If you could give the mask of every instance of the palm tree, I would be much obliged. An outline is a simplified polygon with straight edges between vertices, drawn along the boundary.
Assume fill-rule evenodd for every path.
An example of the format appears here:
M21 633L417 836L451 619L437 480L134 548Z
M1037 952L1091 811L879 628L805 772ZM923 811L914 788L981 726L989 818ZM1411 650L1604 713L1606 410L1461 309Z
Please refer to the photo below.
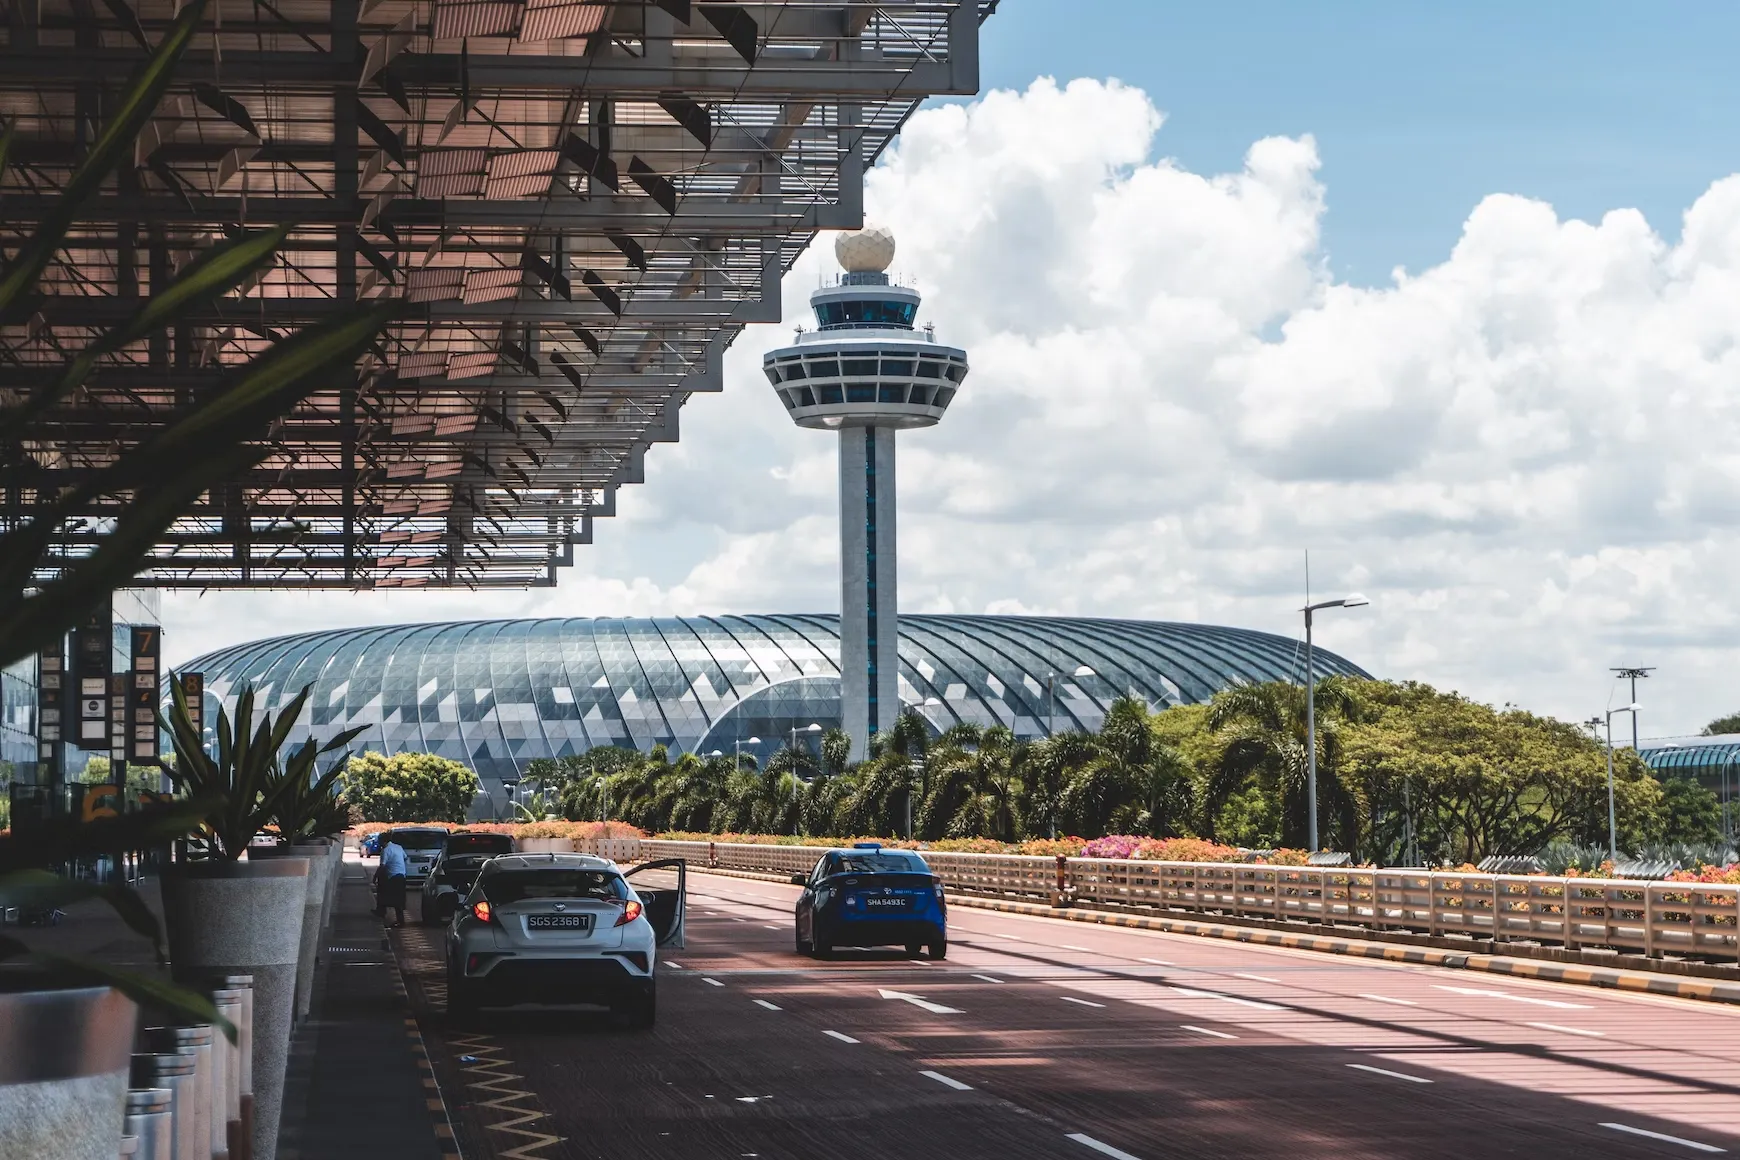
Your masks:
M1062 819L1065 793L1072 781L1095 757L1096 749L1092 736L1081 732L1071 731L1055 734L1033 745L1026 763L1022 811L1028 831L1057 837Z
M1151 836L1175 836L1191 805L1188 765L1180 752L1156 740L1149 708L1143 700L1127 695L1117 698L1109 707L1103 726L1094 739L1100 754L1098 762L1109 766L1103 780L1125 798L1107 820L1107 832L1142 833Z
M1305 689L1287 682L1267 682L1229 688L1216 695L1210 706L1208 725L1225 739L1220 760L1212 767L1200 792L1200 822L1203 833L1212 839L1218 813L1227 799L1254 781L1276 797L1282 820L1282 844L1298 848L1309 842ZM1356 713L1358 705L1348 680L1334 675L1318 683L1316 694L1319 827L1343 848L1352 849L1358 845L1357 802L1340 777L1340 722Z
M1016 828L1016 802L1019 796L1018 764L1026 752L1007 727L998 726L980 731L970 726L956 726L931 750L927 764L928 786L918 818L918 834L928 839L947 837L989 837L1013 841Z

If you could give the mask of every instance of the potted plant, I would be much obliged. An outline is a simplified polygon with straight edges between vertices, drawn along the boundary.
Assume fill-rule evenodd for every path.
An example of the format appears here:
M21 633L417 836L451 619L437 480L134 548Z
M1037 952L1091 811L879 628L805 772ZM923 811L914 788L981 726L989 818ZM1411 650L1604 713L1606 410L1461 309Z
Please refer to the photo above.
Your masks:
M272 796L276 802L270 818L277 826L280 844L275 848L250 845L249 860L272 854L306 858L310 863L301 929L301 949L297 966L295 1012L298 1019L306 1018L310 1010L315 965L327 905L329 880L333 869L328 830L316 824L334 820L330 805L335 797L335 786L344 766L342 759L317 779L314 775L318 755L340 748L365 730L360 727L343 732L320 748L311 737L295 750L274 777L283 783Z
M321 917L321 930L329 927L343 865L344 833L352 823L352 807L335 786L325 799L315 805L303 830L304 834L325 842L330 865Z
M138 1004L193 1022L214 1024L233 1040L236 1028L220 1017L209 997L175 986L157 975L115 968L92 960L35 952L20 938L0 935L0 1155L52 1160L117 1155ZM207 806L202 802L177 802L118 817L87 822L58 817L0 837L0 906L42 911L96 899L112 907L131 929L150 941L160 964L164 962L160 925L142 898L123 884L102 885L63 877L47 868L77 859L150 848L190 832Z
M240 690L234 721L221 706L216 720L216 757L206 753L199 729L193 724L179 680L172 680L173 701L169 715L159 722L171 735L176 757L172 775L178 786L205 803L203 857L166 868L161 883L173 977L188 981L217 974L251 974L253 978L254 1160L273 1160L275 1155L308 889L309 861L305 856L241 860L295 784L279 772L278 757L312 690L306 687L276 716L262 712L256 725L252 687Z

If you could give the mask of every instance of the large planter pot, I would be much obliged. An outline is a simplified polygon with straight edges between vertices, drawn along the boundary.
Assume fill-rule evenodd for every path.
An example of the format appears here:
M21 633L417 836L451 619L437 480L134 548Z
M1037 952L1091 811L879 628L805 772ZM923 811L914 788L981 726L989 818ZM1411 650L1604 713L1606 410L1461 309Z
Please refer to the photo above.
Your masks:
M321 921L323 931L329 930L331 925L331 916L337 900L338 887L342 878L344 859L344 843L342 838L328 840L328 855L330 862Z
M43 984L41 978L21 973L17 975L0 974L0 1157L25 1157L31 1160L113 1160L120 1152L136 1014L133 1002L107 987L48 990L22 989Z
M316 963L319 958L324 930L328 886L333 870L333 864L325 842L294 843L289 849L293 856L306 857L309 861L308 895L305 904L301 954L298 965L296 1010L298 1019L308 1018L311 1008L312 988Z
M252 1078L254 1099L253 1160L274 1160L293 1017L297 970L308 891L308 859L300 857L271 857L259 861L186 863L165 868L161 884L172 971L176 979L193 985L218 973L244 973L253 976Z

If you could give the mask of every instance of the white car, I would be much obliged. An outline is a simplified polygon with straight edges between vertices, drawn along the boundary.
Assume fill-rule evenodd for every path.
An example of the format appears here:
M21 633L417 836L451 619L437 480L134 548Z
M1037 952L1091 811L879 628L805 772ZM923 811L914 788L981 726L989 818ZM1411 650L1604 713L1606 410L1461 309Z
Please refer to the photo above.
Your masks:
M467 1015L482 1007L527 1003L604 1005L637 1027L652 1027L656 1013L656 956L659 945L682 945L684 868L681 862L648 863L625 874L615 863L589 854L505 854L486 861L450 923L446 938L448 1014ZM676 888L632 887L628 880L633 874L675 871Z

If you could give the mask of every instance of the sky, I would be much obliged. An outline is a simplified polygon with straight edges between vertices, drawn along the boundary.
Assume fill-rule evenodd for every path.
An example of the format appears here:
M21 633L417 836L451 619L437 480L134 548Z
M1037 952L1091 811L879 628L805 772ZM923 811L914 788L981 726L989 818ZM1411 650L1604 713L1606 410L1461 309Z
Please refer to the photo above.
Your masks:
M901 601L904 611L1021 612L1206 621L1297 635L1307 550L1314 597L1365 592L1371 607L1319 615L1317 640L1371 670L1578 721L1624 701L1609 666L1656 665L1640 693L1644 736L1690 732L1740 703L1732 676L1740 630L1729 582L1740 503L1740 132L1740 83L1725 56L1740 30L1740 9L1708 4L1169 3L1158 0L1008 0L985 27L983 95L924 108L868 180L867 212L900 240L893 271L920 287L940 340L966 347L974 368L941 427L899 437ZM789 341L810 289L835 268L825 235L786 280L786 324L753 328L729 352L724 394L695 396L682 411L682 442L652 448L645 485L628 488L556 588L513 593L166 593L165 640L172 664L227 643L318 627L492 615L629 615L838 610L837 498L833 435L794 429L758 369L762 351Z

